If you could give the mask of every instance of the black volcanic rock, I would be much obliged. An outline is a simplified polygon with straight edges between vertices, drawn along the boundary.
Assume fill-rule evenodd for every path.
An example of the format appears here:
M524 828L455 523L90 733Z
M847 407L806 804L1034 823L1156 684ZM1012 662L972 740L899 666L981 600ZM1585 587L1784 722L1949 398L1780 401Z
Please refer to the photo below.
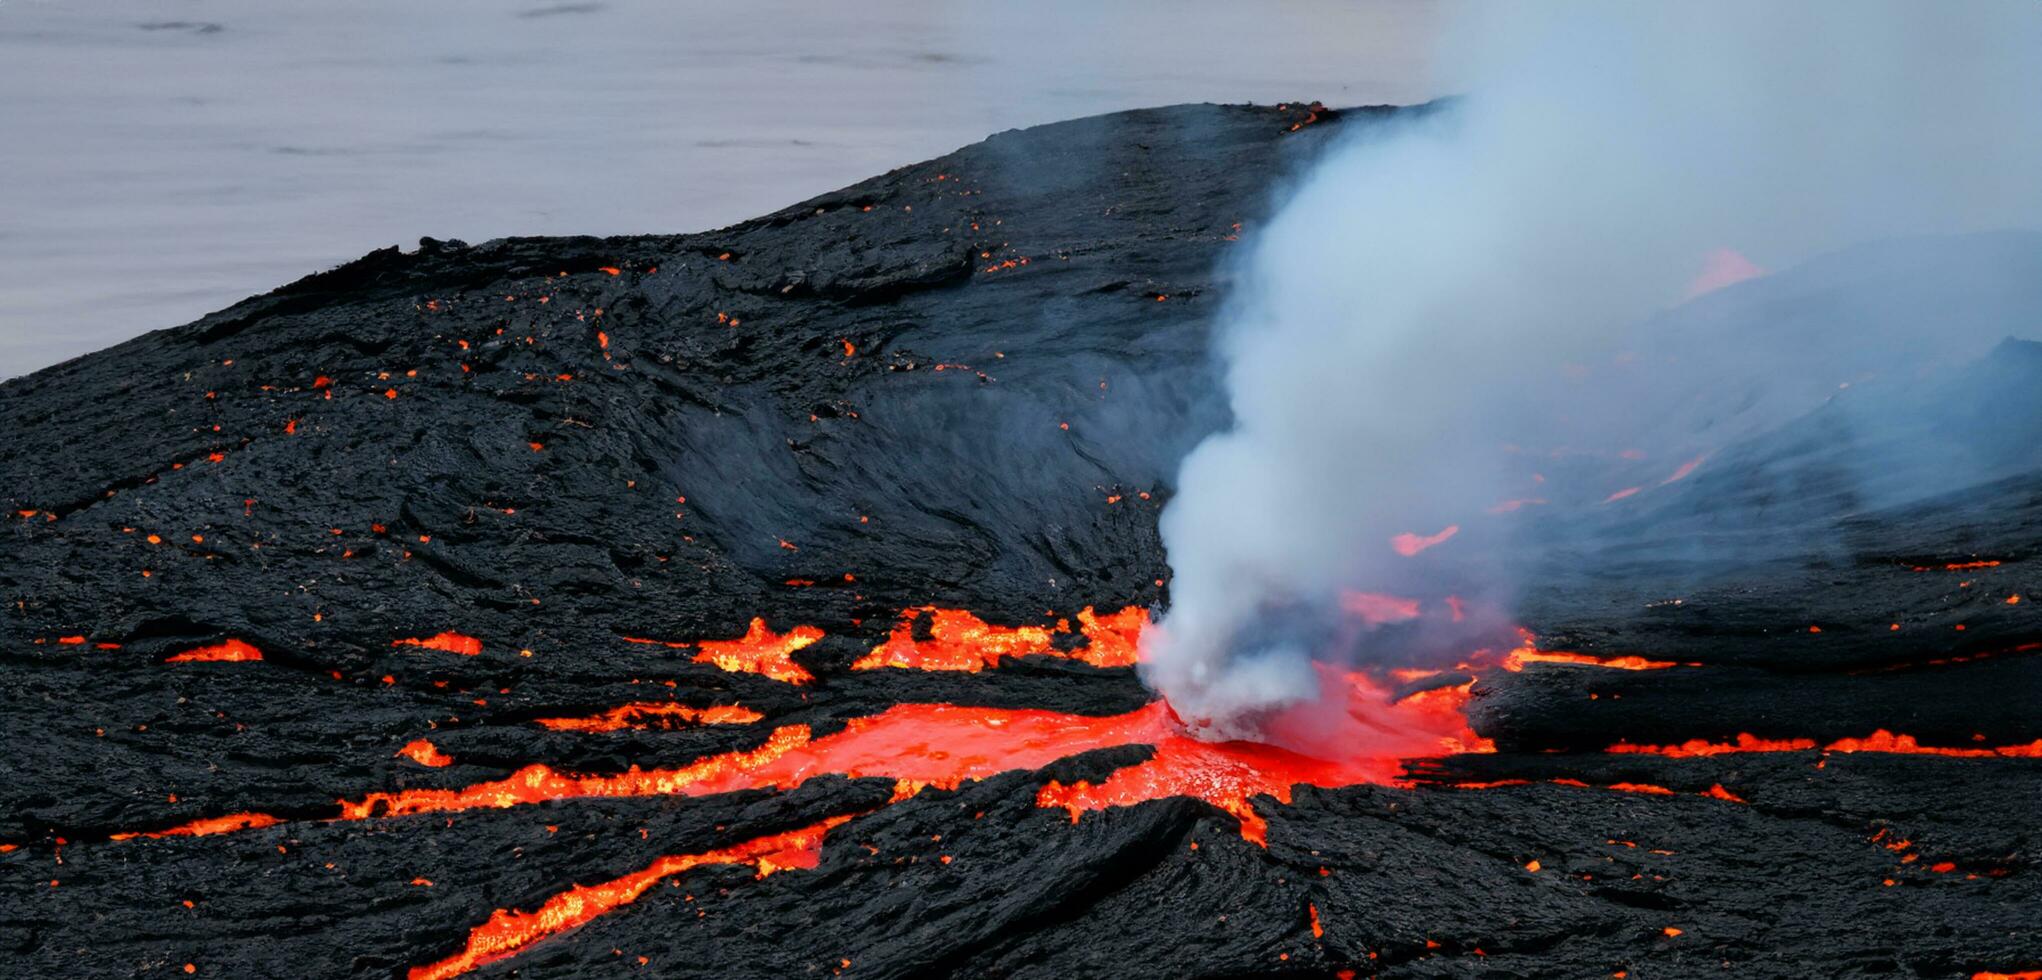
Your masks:
M1070 817L1036 802L1044 781L1100 780L1149 751L1126 745L895 802L890 781L822 774L793 789L687 797L577 798L496 809L333 822L337 799L499 780L535 763L584 774L667 767L762 744L779 724L830 732L896 704L935 702L1115 715L1150 700L1131 672L1036 656L981 673L849 670L910 608L933 603L1015 625L1167 599L1156 519L1182 452L1226 419L1206 345L1233 243L1270 211L1278 188L1330 141L1388 111L1186 105L1015 131L728 229L687 236L438 242L382 251L208 317L1 385L0 687L8 746L0 772L0 975L389 977L452 954L498 909L521 909L685 855L842 816L815 869L770 875L722 864L669 877L626 906L479 970L481 975L882 976L1947 976L2042 965L2035 844L2042 759L1790 751L1681 758L1595 752L1615 742L1863 737L1882 727L1934 745L2012 745L2040 738L2033 605L2020 603L2042 544L2041 363L2019 343L1993 352L1961 392L1924 392L1907 410L1991 464L1939 497L1780 499L1724 482L1760 470L1817 487L1840 459L1875 459L1882 474L1935 470L1951 458L1819 440L1821 413L1724 451L1754 465L1704 470L1642 517L1582 519L1522 605L1543 646L1700 664L1640 672L1547 663L1481 673L1470 717L1506 751L1415 762L1413 787L1298 788L1291 806L1262 798L1269 847L1249 843L1225 811L1181 797ZM827 634L793 656L818 679L800 688L699 663L655 642L738 637L753 618ZM1742 532L1824 527L1823 549L1776 548L1758 565L1669 558L1652 529L1728 516ZM553 731L533 722L650 700L753 708L760 724L604 732ZM243 811L281 817L279 825L196 837L125 837ZM261 663L171 663L175 654L233 639L261 650ZM473 657L395 642L443 632L480 640ZM426 736L453 764L426 768L398 753Z

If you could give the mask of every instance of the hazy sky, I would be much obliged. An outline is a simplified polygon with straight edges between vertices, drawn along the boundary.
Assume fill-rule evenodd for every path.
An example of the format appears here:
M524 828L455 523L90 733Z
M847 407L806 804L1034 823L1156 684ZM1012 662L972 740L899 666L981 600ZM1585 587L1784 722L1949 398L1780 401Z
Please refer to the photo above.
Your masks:
M1438 16L1431 0L1153 0L775 2L367 0L320 4L251 0L0 0L0 328L0 378L17 375L200 315L391 243L412 247L420 236L480 240L514 234L682 232L728 224L1015 127L1125 108L1182 102L1319 99L1338 105L1419 101L1431 95L1424 63Z

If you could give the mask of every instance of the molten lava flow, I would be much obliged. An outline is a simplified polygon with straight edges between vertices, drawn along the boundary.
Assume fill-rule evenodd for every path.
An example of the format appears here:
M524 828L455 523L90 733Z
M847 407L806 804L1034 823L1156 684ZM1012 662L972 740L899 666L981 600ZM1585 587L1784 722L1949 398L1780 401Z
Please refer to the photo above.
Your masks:
M1527 663L1564 663L1634 671L1664 669L1680 666L1700 666L1700 664L1652 660L1633 655L1602 657L1572 652L1536 650L1532 645L1532 636L1521 632L1525 644L1508 652L1501 665L1506 670L1519 673Z
M1089 605L1077 614L1082 634L1088 639L1088 647L1071 655L1098 667L1132 667L1138 662L1140 636L1150 623L1147 607L1128 606L1115 613L1100 615Z
M273 826L282 822L281 818L261 813L239 813L211 818L204 818L168 828L160 831L119 833L110 835L111 840L126 840L139 837L153 839L177 836L205 836L222 833Z
M1119 770L1103 783L1049 784L1037 799L1041 805L1079 812L1184 794L1210 802L1241 818L1244 837L1261 842L1265 825L1247 801L1264 793L1286 802L1295 783L1323 786L1398 782L1401 757L1494 749L1469 730L1461 712L1471 685L1441 687L1391 703L1382 689L1365 677L1322 668L1325 697L1270 719L1265 728L1271 743L1211 742L1195 739L1162 701L1119 716L1097 717L1042 710L979 708L940 704L899 704L878 715L852 719L834 734L815 739L807 725L781 726L756 748L708 756L680 768L579 776L536 763L501 779L450 789L412 789L368 794L357 801L340 800L338 820L354 820L524 805L565 798L704 795L763 788L788 789L823 774L893 779L897 786L955 788L961 781L1042 767L1058 759L1101 748L1147 743L1157 750L1152 760ZM278 818L254 813L207 828L179 829L178 833L215 833L274 823Z
M994 627L968 611L926 606L905 610L886 641L851 666L857 670L904 668L931 671L978 671L997 667L1004 658L1040 655L1074 659L1102 667L1127 667L1137 662L1139 635L1149 622L1146 608L1131 606L1103 617L1088 605L1077 617L1088 645L1067 653L1053 645L1054 635L1069 632L1069 622L1060 620L1055 626ZM915 639L917 621L927 616L929 640Z
M1038 794L1038 806L1065 808L1075 824L1083 811L1128 805L1173 796L1189 796L1212 803L1237 817L1243 838L1266 846L1266 821L1251 807L1250 797L1267 794L1288 805L1292 787L1300 783L1323 787L1401 781L1403 757L1494 750L1493 744L1469 731L1462 712L1471 684L1438 688L1390 704L1385 693L1364 675L1343 673L1321 666L1322 695L1318 700L1289 709L1264 724L1270 742L1209 742L1190 737L1171 713L1163 716L1164 729L1138 739L1156 747L1151 760L1118 770L1101 783L1049 781ZM1283 746L1333 747L1339 755L1328 757L1294 750ZM1144 710L1169 710L1159 702Z
M1002 658L1052 653L1052 635L1059 630L1039 626L995 627L969 612L962 610L921 607L905 611L887 640L851 666L857 670L897 667L937 671L977 671L997 666ZM929 619L929 640L917 641L914 636L917 619L925 614Z
M1939 566L1932 566L1922 565L1912 566L1911 570L1917 572L1925 572L1935 570L1958 571L1997 567L2003 563L1997 560L1979 560L1974 561L1955 563L1949 563Z
M699 853L665 856L638 872L592 886L577 886L549 898L532 912L498 908L484 924L471 930L464 950L448 958L410 969L407 980L444 980L516 954L530 944L584 924L616 908L630 904L662 880L703 865L734 864L755 866L759 879L783 870L815 867L819 861L821 845L828 831L851 818L842 815L793 831L756 838L728 847Z
M218 644L195 648L169 657L166 662L250 662L261 661L263 657L259 649L241 640L230 638Z
M1688 476L1706 460L1706 455L1696 457L1682 464L1670 475L1661 482L1662 486L1680 481Z
M415 647L453 653L466 656L480 655L483 643L477 638L453 632L442 632L426 638L406 638L393 641L391 645L395 647Z
M813 675L790 658L792 653L823 638L823 631L811 626L797 626L785 634L776 634L769 629L763 618L753 618L745 636L732 641L700 641L694 663L710 663L727 672L739 672L759 674L778 681L794 684L805 684L814 680Z
M1342 590L1338 601L1342 610L1373 626L1396 623L1418 618L1421 614L1421 600L1378 593L1347 591Z
M1410 532L1406 532L1395 535L1390 539L1391 546L1400 555L1407 557L1414 556L1453 537L1460 529L1458 525L1451 525L1436 533L1428 536L1423 536Z
M751 709L735 705L723 705L697 708L670 702L636 702L618 706L596 715L577 717L536 718L536 724L557 731L602 732L633 728L673 728L688 724L745 724L762 720L764 715Z
M1689 300L1739 282L1765 275L1767 271L1732 248L1722 247L1710 251L1705 257L1703 269L1688 284L1684 298Z
M1610 753L1651 754L1672 757L1697 757L1752 752L1777 752L1821 750L1826 752L1849 753L1857 752L1943 756L1969 758L2042 758L2042 738L2030 743L1991 747L1937 747L1921 745L1913 736L1899 735L1881 729L1864 738L1844 738L1822 746L1812 739L1763 739L1741 732L1733 742L1711 742L1697 739L1674 745L1639 745L1621 743L1608 747Z
M453 764L454 759L439 750L431 741L424 739L417 739L408 743L400 749L397 755L409 759L417 764L433 768L442 768Z

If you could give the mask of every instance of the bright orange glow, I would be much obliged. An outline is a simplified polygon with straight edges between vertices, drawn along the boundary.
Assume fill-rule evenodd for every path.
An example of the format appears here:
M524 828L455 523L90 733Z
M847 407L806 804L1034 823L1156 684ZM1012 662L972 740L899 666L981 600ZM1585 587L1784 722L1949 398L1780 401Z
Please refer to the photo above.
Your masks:
M1610 657L1601 657L1565 651L1540 651L1525 646L1511 651L1502 663L1503 669L1514 672L1521 671L1526 663L1565 663L1634 671L1664 669L1684 665L1678 662L1650 660L1642 657L1630 655ZM1699 666L1693 663L1684 666Z
M1401 556L1412 557L1427 549L1442 543L1451 538L1460 530L1459 525L1450 525L1436 533L1428 536L1423 536L1410 532L1406 532L1395 535L1390 539L1391 546Z
M636 702L615 707L599 714L581 717L536 718L536 724L557 731L600 732L626 729L673 728L689 724L744 724L762 720L765 716L744 706L724 705L697 708L670 702Z
M1341 609L1370 625L1392 624L1418 618L1421 614L1421 600L1378 593L1346 591L1340 593L1339 602Z
M1994 747L1963 748L1923 746L1912 736L1894 734L1881 728L1865 738L1846 738L1822 745L1812 739L1761 739L1745 733L1739 734L1734 742L1713 742L1693 740L1675 745L1637 745L1622 743L1610 746L1607 751L1613 753L1651 754L1672 757L1696 757L1751 752L1774 752L1822 750L1828 752L1848 753L1859 752L1945 756L1971 758L2001 757L2012 758L2042 758L2042 741Z
M1208 742L1193 738L1166 705L1159 701L1124 715L1099 717L1031 709L974 708L940 704L901 704L875 716L852 719L837 733L816 740L806 725L782 726L756 748L711 755L679 768L580 776L535 763L502 778L450 789L413 789L374 793L338 803L340 821L527 805L555 799L709 795L758 788L789 789L823 773L889 779L911 791L924 787L955 788L963 780L1040 768L1058 759L1099 748L1142 743L1156 747L1152 760L1118 770L1102 783L1048 784L1038 794L1038 804L1072 813L1185 795L1208 801L1241 819L1243 837L1262 843L1266 825L1248 801L1264 793L1286 804L1296 783L1324 786L1402 782L1401 757L1494 749L1468 729L1462 713L1472 682L1390 702L1385 691L1364 677L1322 668L1323 698L1284 712L1264 726L1272 742ZM277 822L267 815L243 815L242 820L184 833L217 833Z
M1146 608L1132 606L1102 616L1088 605L1077 617L1088 646L1070 652L1058 649L1053 642L1054 635L1071 632L1067 620L1051 626L994 627L968 611L925 606L905 610L886 641L851 666L857 670L904 668L931 671L978 671L997 667L1004 658L1040 655L1075 659L1102 667L1129 667L1138 661L1139 636L1149 621ZM927 616L929 639L915 639L917 622Z
M172 656L165 662L250 662L261 661L263 657L259 649L241 640L230 638L218 644L195 648Z
M1705 455L1696 457L1682 464L1669 476L1661 482L1662 486L1682 480L1688 476L1706 459Z
M2042 980L2042 970L2036 970L2013 973L2003 973L1987 971L1980 971L1972 974L1972 980Z
M200 819L159 831L136 833L118 833L110 835L111 840L126 840L139 837L152 839L177 836L204 836L222 833L273 826L282 822L280 818L260 813L239 813L218 817Z
M1146 607L1128 606L1115 613L1098 615L1091 606L1087 606L1077 614L1081 631L1088 641L1088 647L1071 655L1098 667L1129 667L1138 662L1140 636L1149 624L1149 612Z
M438 768L453 764L454 759L440 751L433 743L425 739L417 739L408 743L399 750L398 755L424 766Z
M393 641L391 645L395 647L408 646L435 650L469 656L479 655L482 650L482 642L477 638L451 632L442 632L426 638L406 638Z
M1923 572L1934 570L1958 571L1997 567L2003 563L1997 560L1980 560L1975 561L1956 563L1950 563L1940 566L1912 566L1912 571Z
M745 636L730 641L700 641L694 663L711 663L724 671L759 674L784 683L805 684L814 680L814 676L790 658L792 653L823 638L823 631L811 626L797 626L785 634L776 634L769 629L763 618L753 618Z
M445 980L513 955L538 940L578 927L611 910L631 903L660 881L702 865L738 864L755 866L759 878L784 870L815 867L819 861L821 844L828 831L850 818L835 817L801 829L757 838L730 847L698 853L663 857L640 871L596 885L573 887L549 898L532 912L498 908L485 923L471 930L465 949L449 958L409 969L408 980Z

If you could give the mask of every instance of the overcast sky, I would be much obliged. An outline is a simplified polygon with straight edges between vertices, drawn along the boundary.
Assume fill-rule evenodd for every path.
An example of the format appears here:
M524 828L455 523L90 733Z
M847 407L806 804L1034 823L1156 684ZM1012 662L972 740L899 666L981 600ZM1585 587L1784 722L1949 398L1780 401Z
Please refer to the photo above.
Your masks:
M421 235L478 241L505 235L695 231L725 225L1012 128L1119 109L1181 102L1319 99L1337 105L1419 101L1431 95L1424 62L1438 15L1430 0L1121 0L783 2L370 0L317 4L253 0L0 0L0 318L0 378L25 373L207 312L390 243L412 247Z

